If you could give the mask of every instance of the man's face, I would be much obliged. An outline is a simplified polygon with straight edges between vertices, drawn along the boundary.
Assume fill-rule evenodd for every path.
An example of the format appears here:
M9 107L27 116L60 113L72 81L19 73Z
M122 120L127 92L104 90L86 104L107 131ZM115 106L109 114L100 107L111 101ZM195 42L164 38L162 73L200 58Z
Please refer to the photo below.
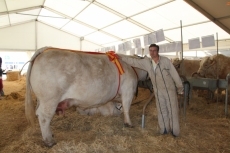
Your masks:
M158 54L157 47L150 47L149 50L150 56L153 58L155 58L159 56Z

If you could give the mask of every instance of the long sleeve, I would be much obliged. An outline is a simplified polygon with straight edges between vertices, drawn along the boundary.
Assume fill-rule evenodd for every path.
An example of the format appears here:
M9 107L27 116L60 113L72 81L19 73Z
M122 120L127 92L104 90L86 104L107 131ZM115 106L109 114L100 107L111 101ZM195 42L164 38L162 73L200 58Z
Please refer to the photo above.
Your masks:
M179 93L183 92L183 85L180 77L178 73L172 63L169 61L168 63L170 68L170 72L169 70L171 77L173 78L173 82L174 81L177 88L177 92Z
M135 67L148 71L148 65L149 67L148 60L149 59L140 59L125 55L121 54L119 54L119 56L122 60L123 61L132 66Z

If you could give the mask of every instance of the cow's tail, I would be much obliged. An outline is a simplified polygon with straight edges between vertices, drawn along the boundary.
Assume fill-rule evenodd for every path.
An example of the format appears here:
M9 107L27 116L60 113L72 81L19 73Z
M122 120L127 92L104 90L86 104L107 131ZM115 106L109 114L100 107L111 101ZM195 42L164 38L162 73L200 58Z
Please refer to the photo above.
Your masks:
M31 61L27 61L23 66L19 72L19 75L21 75L21 73L25 65Z
M36 57L40 54L45 50L47 49L47 47L43 47L45 48L42 48L36 51L34 55L32 57L30 61L27 62L30 62L27 70L26 81L26 87L25 104L25 114L28 121L32 126L33 127L35 127L35 113L34 102L32 100L32 90L30 82L31 71L32 69L33 63Z
M32 90L30 84L30 79L31 71L33 63L30 60L30 63L28 67L26 78L26 91L25 106L25 114L28 122L34 127L35 125L35 111L34 104L32 100Z

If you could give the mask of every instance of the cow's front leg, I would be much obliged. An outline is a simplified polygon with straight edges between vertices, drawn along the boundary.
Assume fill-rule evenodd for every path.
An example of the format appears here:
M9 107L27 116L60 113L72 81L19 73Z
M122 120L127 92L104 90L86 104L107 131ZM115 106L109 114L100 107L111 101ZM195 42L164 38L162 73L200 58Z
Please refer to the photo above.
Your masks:
M38 117L39 122L42 134L43 140L46 146L51 147L56 144L51 131L50 127L50 123L53 116L55 112L56 108L56 106L51 106L46 103L40 102L40 104L38 108L36 113Z
M123 107L124 119L124 126L129 127L133 127L130 119L129 112L132 101L133 95L131 96L126 95L122 95L122 103Z

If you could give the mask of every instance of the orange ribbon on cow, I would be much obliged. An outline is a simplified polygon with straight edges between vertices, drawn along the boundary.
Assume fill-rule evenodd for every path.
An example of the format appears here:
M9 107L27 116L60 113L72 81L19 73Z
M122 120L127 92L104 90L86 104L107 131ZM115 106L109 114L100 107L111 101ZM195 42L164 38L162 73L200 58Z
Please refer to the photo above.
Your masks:
M115 64L117 67L120 75L122 75L124 72L123 68L118 59L117 53L116 55L114 51L109 51L105 53L107 54L105 55L108 55L110 62L111 60L114 64L115 62Z

